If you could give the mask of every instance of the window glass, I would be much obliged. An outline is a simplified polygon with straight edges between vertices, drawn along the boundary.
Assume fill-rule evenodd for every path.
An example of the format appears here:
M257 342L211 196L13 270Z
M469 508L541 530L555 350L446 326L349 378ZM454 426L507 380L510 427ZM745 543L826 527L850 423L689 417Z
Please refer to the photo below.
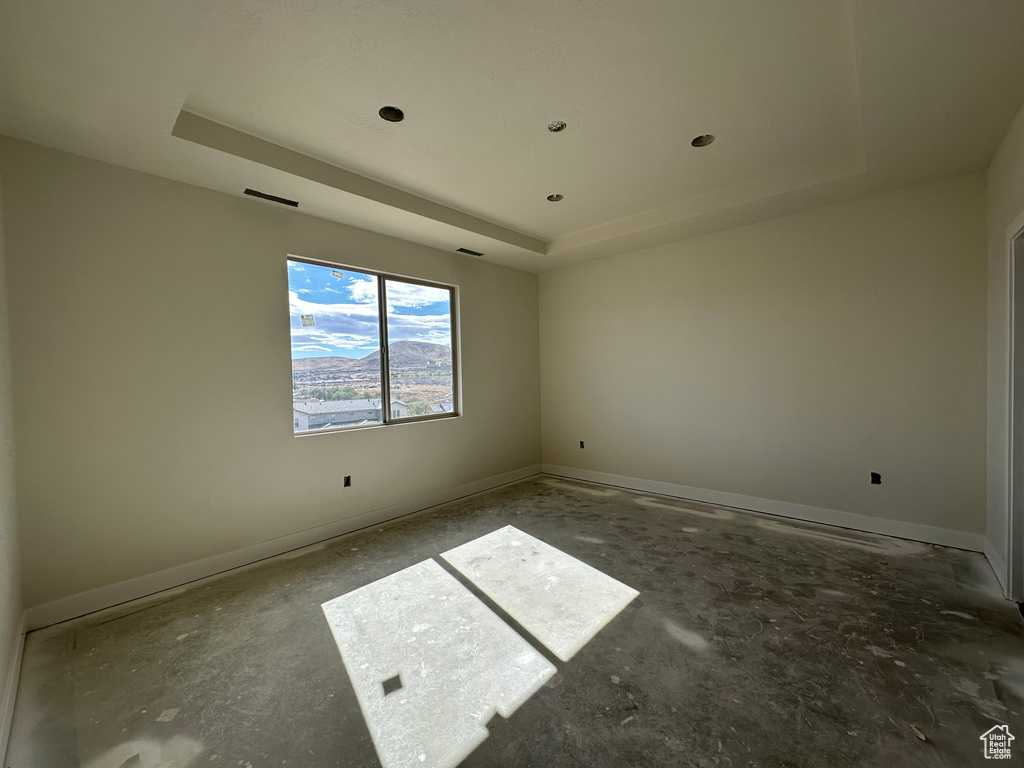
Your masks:
M392 422L456 414L453 300L454 291L451 287L409 281L362 271L288 259L291 340L293 420L295 433ZM386 337L389 352L382 361L380 352Z
M389 278L384 281L387 310L387 331L390 397L394 408L403 414L395 418L454 413L454 376L452 346L451 288L423 285Z
M289 260L288 267L291 331L293 416L296 432L301 432L382 422L381 393L380 328L378 299L378 281L375 275Z

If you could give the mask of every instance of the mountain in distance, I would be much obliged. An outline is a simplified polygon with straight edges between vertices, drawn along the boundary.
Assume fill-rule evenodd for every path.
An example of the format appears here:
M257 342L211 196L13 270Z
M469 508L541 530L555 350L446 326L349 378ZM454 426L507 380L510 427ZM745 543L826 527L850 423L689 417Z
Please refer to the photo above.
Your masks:
M451 368L452 360L450 348L442 345L415 341L397 341L389 345L390 366L392 370L428 370L437 369L446 370ZM380 371L380 351L375 351L361 358L350 358L338 356L293 359L293 373L344 373L366 371Z
M389 345L389 360L391 370L415 370L450 369L452 361L451 351L449 347L425 342L409 341L397 341ZM379 368L379 352L375 351L360 359L367 367Z

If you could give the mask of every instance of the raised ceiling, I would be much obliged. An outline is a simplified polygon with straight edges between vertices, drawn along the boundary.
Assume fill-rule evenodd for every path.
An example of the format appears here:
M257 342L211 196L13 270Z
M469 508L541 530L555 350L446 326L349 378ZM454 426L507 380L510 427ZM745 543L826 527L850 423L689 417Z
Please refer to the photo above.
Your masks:
M7 0L0 7L0 132L238 196L248 187L299 201L301 211L449 250L464 247L484 252L487 260L538 272L955 173L985 168L1024 97L1024 4L1018 0L793 0L574 0L404 0L337 2L263 0L55 2ZM384 122L376 113L385 104L404 109L404 123ZM710 147L694 149L690 139L709 132L717 137ZM569 124L560 134L546 130L554 119Z

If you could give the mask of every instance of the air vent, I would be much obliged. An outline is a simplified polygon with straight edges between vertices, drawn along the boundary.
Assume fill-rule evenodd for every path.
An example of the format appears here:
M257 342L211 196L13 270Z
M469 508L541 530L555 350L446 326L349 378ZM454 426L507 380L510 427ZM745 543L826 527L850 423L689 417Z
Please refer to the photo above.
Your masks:
M299 204L299 202L261 192L246 187L244 194L258 198L297 208Z
M484 255L483 253L460 247L457 250L457 252L479 257Z

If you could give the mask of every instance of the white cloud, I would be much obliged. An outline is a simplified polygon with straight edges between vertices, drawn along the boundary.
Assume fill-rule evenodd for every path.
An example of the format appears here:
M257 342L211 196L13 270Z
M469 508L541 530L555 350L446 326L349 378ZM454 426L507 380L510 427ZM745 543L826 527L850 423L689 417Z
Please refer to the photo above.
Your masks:
M446 289L388 280L385 286L389 311L400 307L415 308L431 305L440 302L449 302L450 292Z
M297 291L289 291L289 298L291 314L295 318L302 314L312 314L317 317L332 318L338 318L352 316L363 318L373 318L376 324L377 312L377 307L363 304L327 304L315 302L310 302L300 298Z
M292 347L293 351L298 352L312 352L317 351L328 352L333 351L331 347L322 346L310 344Z
M407 315L389 314L388 332L389 342L404 340L420 341L450 346L451 340L451 320L449 314L435 315Z
M361 304L376 304L378 299L377 284L376 278L369 276L365 278L356 278L347 288L350 298L354 301Z
M292 328L292 335L293 349L298 345L316 347L325 346L329 349L323 351L346 350L364 350L371 351L377 348L379 341L376 333L372 336L320 330L313 328Z
M294 262L289 262L288 267L292 270L298 272L306 271L306 267L300 263Z
M375 348L379 343L379 326L376 306L361 304L325 304L306 301L295 290L290 295L291 332L293 344L309 344L328 347L332 350L339 349L355 350ZM302 326L301 315L312 314L315 325L307 327Z
M289 296L292 344L324 346L334 350L374 350L380 342L377 303L349 303L327 304L307 301L300 296L300 291L291 291ZM388 331L389 341L412 340L451 346L451 319L449 314L418 315L389 313ZM314 326L302 327L301 315L313 315Z

